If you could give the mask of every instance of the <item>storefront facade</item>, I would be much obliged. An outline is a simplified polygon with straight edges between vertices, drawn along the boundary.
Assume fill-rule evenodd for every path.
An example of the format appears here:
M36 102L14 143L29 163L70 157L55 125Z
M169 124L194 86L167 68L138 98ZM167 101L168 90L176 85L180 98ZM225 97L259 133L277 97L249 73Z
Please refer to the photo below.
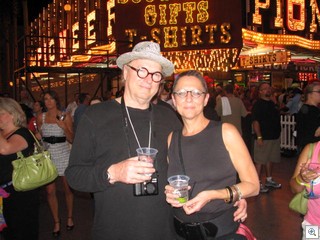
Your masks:
M16 87L23 85L39 96L44 89L64 89L66 102L71 99L74 92L67 89L77 85L77 91L97 84L90 94L102 93L104 89L116 92L121 86L121 78L118 72L112 72L116 68L115 60L118 55L131 50L137 42L148 40L158 42L163 52L175 65L176 73L189 69L197 69L218 82L225 83L231 81L244 86L266 81L279 88L288 87L295 81L306 82L318 78L320 57L319 5L320 0L243 0L239 1L229 0L117 0L53 0L31 25L25 41L25 67L16 71ZM102 71L100 69L109 69L111 73Z
M320 35L319 31L320 23L319 11L320 1L314 0L290 0L286 1L274 0L261 1L255 0L244 1L246 5L246 26L242 29L243 33L243 47L237 65L233 70L233 74L235 82L241 78L240 82L246 85L257 84L263 81L267 81L273 86L279 88L289 88L293 82L297 82L302 86L308 82L319 79L320 59Z

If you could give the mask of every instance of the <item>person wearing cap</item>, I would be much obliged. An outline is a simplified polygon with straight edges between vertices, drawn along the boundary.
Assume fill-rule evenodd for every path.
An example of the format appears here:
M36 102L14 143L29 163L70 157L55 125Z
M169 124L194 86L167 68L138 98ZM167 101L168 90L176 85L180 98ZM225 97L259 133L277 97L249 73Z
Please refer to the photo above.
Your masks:
M155 42L144 41L135 45L131 52L123 53L117 60L117 64L122 70L125 89L122 97L91 106L83 115L79 123L76 136L72 148L69 165L65 173L71 187L79 191L94 192L95 210L92 234L92 239L97 240L109 239L128 240L170 240L176 238L172 220L172 210L165 200L164 188L167 183L167 138L170 132L181 128L181 124L174 112L168 108L150 103L153 97L157 93L160 83L174 72L174 65L160 54L160 46ZM151 147L158 150L155 164L139 161L135 150L140 147ZM136 192L136 186L142 186L144 182L150 181L156 175L158 181L152 185L155 190L158 185L158 192L148 189L142 189L143 194Z

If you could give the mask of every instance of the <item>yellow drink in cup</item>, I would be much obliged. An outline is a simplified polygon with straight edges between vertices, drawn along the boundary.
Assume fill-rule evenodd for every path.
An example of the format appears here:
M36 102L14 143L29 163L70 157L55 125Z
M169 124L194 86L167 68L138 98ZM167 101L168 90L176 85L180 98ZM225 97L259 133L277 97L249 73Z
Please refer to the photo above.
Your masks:
M170 184L174 189L173 193L179 196L177 199L180 203L186 203L188 200L189 199L188 188L190 178L188 176L184 175L175 175L168 178L169 185Z

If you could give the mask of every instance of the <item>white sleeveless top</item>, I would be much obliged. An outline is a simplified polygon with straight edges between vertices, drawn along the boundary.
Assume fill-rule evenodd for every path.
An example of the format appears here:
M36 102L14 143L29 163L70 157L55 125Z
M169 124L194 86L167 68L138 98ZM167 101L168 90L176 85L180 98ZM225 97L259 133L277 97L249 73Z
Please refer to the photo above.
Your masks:
M59 176L64 176L64 172L67 167L69 162L70 152L70 146L68 142L66 141L67 142L51 144L46 142L45 143L45 147L47 148L51 155L51 159L56 166L58 171ZM42 118L42 124L41 129L42 133L42 137L48 137L52 136L59 137L65 137L64 130L61 128L55 123L46 123L45 120L46 113L43 113Z

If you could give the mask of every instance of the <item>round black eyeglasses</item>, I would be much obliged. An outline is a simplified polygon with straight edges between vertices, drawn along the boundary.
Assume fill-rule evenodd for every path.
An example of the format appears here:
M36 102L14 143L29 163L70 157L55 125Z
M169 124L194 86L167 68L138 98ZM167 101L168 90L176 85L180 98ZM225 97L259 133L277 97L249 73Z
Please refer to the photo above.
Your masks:
M151 78L153 82L157 83L161 82L164 78L164 77L161 72L152 72L154 73L149 72L146 68L142 67L137 69L137 68L134 67L127 64L128 67L135 71L136 71L138 77L144 79L149 75L151 75Z

